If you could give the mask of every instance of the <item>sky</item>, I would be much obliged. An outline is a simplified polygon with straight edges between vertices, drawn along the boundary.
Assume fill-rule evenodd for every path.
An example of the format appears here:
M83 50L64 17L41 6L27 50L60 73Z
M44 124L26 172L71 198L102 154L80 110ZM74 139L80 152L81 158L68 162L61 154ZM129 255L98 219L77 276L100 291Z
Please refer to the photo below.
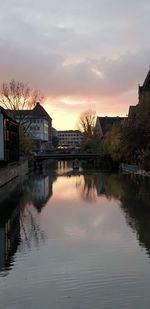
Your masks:
M150 2L146 0L75 0L0 0L0 83L13 79L28 83L30 87L40 90L44 96L43 105L53 120L53 126L57 129L76 129L80 113L86 110L95 110L98 116L123 116L127 115L129 106L137 104L138 100L138 85L143 83L150 67L150 42L148 32L150 24Z

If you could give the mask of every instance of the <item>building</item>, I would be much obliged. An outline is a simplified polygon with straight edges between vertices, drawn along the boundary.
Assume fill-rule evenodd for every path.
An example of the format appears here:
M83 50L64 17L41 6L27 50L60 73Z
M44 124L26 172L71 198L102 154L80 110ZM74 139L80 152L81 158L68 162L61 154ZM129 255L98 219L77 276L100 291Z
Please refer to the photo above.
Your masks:
M35 106L32 110L19 110L13 111L14 116L16 120L20 123L20 125L24 127L24 132L32 138L36 145L37 150L48 149L52 148L52 119L38 101Z
M149 71L142 86L139 86L139 104L141 104L145 102L150 102L150 69Z
M66 148L80 148L81 143L82 139L82 133L78 130L64 130L62 131L57 131L57 135L59 142L59 147Z
M142 86L139 86L138 93L139 97L138 104L136 105L130 106L129 109L128 116L129 120L133 120L136 116L136 112L140 104L150 103L150 69L146 77Z
M9 162L18 161L19 159L19 124L10 117L8 116L7 112L4 108L0 107L0 161L3 162Z
M125 120L125 118L123 117L110 117L104 116L106 117L97 117L95 129L96 131L96 135L101 139L109 129L111 129L113 125L115 125L119 124Z

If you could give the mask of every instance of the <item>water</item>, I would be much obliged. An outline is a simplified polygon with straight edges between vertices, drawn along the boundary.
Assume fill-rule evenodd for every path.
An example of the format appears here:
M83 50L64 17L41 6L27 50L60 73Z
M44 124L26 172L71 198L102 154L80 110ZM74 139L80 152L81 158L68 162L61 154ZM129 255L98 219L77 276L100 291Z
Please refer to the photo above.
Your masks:
M0 206L0 309L24 309L28 308L45 309L49 308L56 309L72 309L127 308L149 308L150 302L149 284L150 280L150 186L149 180L140 180L126 176L93 172L82 175L74 174L68 170L63 168L58 171L45 171L44 174L31 176L20 188L20 186L2 201Z

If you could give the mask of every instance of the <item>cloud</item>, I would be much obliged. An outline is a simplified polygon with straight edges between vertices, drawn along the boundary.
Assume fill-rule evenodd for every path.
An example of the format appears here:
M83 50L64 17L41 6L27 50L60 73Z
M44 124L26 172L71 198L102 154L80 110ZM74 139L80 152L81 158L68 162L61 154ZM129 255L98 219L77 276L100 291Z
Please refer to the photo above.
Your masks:
M84 59L77 62L73 60L66 64L68 59L59 54L49 53L46 55L30 53L27 51L15 48L8 48L8 44L0 48L1 57L0 62L0 66L3 73L1 76L1 81L14 78L29 82L36 88L41 88L48 95L54 97L71 96L76 97L87 98L91 97L95 98L99 96L103 97L111 97L120 95L122 93L127 92L136 87L140 81L140 76L144 77L147 71L150 51L146 50L140 53L129 53L117 59L107 59L103 58L99 59L89 58Z
M5 1L0 0L0 65L1 71L0 78L0 82L14 78L27 82L32 86L41 90L51 101L51 105L55 101L55 105L66 110L68 107L68 112L77 109L81 110L85 107L94 104L95 109L99 110L105 106L105 111L109 110L108 104L121 111L122 106L126 106L130 105L132 100L136 101L137 97L137 85L143 82L149 68L150 44L145 31L149 26L150 3L147 1L132 0L121 3L119 0L83 0L79 1L67 0L60 2L60 0L45 0L41 2L41 0L6 0ZM68 103L68 97L70 101L75 103L73 104Z

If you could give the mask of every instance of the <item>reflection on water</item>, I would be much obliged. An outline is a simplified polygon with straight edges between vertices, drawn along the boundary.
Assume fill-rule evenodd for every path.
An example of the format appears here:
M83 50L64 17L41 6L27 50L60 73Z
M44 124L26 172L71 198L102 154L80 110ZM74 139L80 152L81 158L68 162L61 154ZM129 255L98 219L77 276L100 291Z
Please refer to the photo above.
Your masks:
M38 174L30 176L30 180L26 181L23 185L18 187L0 206L1 211L0 222L0 246L1 250L0 255L0 269L9 269L9 265L11 264L11 257L14 255L21 240L30 248L33 239L37 244L45 240L46 236L44 232L40 230L40 225L37 223L36 214L33 209L34 208L40 213L53 194L53 183L58 180L55 172L49 174L47 172L44 174ZM84 175L74 174L68 167L68 165L66 170L66 161L58 167L58 174L70 178L75 177L75 187L82 200L89 203L95 203L100 196L105 196L108 200L113 199L120 201L120 208L124 211L127 222L136 233L140 244L147 249L146 250L150 255L150 180L141 180L135 177L132 178L127 175L113 175L99 173L85 174ZM22 232L22 236L20 239L20 225ZM3 207L4 203L7 211Z
M95 182L95 177L90 175L84 175L84 177L79 179L76 184L76 187L80 194L81 198L85 201L90 203L91 202L96 201L97 197L97 192Z
M105 195L109 199L115 198L120 202L120 206L124 212L127 222L132 228L136 232L140 245L146 248L146 249L150 256L150 191L150 180L146 179L144 180L134 176L132 178L128 175L112 175L97 173L99 174L87 174L82 177L78 182L76 186L79 192L82 199L88 202L96 202L99 196Z
M28 190L30 197L30 203L32 203L39 213L45 205L49 198L50 199L52 195L52 186L53 182L57 179L56 175L41 174L37 174L35 177L31 177L29 184Z
M150 180L144 180L126 175L95 173L74 174L68 166L60 165L56 171L48 171L30 176L23 184L17 185L8 197L4 196L0 205L0 295L2 308L20 309L31 308L57 308L61 309L84 308L142 308L147 308L150 301L149 293L147 289L150 278L149 261L146 256L150 256ZM146 249L141 252L140 247Z
M5 216L1 216L0 221L0 271L5 270L9 270L10 266L12 263L12 258L15 253L20 242L20 220L19 209L13 209L9 214Z
M56 175L50 175L46 174L39 174L31 176L30 180L26 181L22 184L14 182L14 189L9 196L6 192L9 189L7 185L5 192L2 192L5 190L3 188L0 192L2 200L0 204L0 271L8 270L12 268L13 262L13 257L17 250L18 245L22 246L22 242L24 248L30 249L33 241L37 246L42 243L41 241L45 242L46 237L45 233L41 230L40 226L37 221L36 213L34 211L34 207L38 213L40 212L52 195L52 186L53 182L57 179ZM4 194L5 193L5 200L4 198Z

